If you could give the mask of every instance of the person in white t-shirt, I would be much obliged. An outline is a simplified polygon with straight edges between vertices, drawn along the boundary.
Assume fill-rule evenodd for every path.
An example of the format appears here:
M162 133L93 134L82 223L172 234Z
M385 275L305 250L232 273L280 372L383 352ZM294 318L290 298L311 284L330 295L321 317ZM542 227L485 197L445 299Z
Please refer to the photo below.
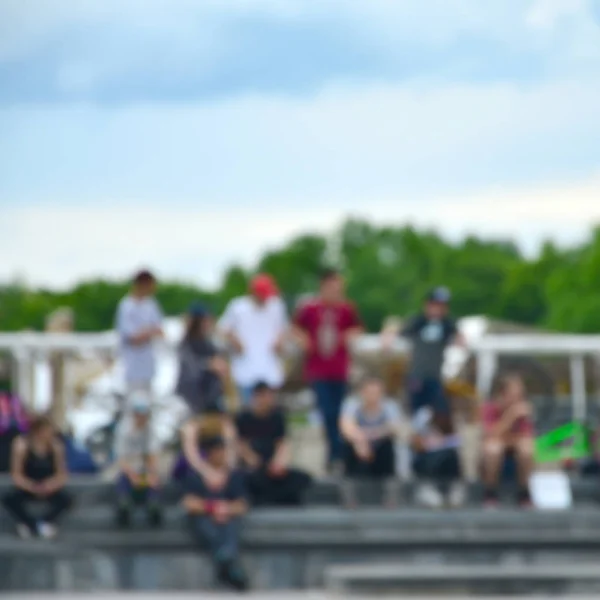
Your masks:
M153 274L148 271L141 271L134 278L131 291L119 304L116 317L116 327L120 340L120 356L124 366L126 387L128 392L135 390L141 390L150 391L156 367L155 360L154 341L163 336L162 324L163 318L161 309L154 296L156 289L156 280Z
M233 299L228 305L218 324L218 329L223 333L234 352L232 360L232 376L237 387L239 396L243 406L248 406L252 397L252 391L257 382L264 382L274 389L281 387L284 380L284 369L281 355L288 330L288 319L285 305L280 296L276 285L271 277L265 274L260 274L251 279L249 295Z

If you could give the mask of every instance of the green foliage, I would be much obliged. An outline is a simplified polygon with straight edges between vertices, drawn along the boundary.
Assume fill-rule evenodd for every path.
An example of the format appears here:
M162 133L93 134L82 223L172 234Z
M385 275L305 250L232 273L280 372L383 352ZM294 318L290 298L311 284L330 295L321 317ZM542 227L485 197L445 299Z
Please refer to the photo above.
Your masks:
M333 257L344 266L349 297L355 301L368 328L377 332L385 318L391 315L406 315L418 309L427 290L436 285L448 285L454 294L453 308L457 315L479 314L560 331L600 332L600 286L597 281L600 270L600 228L594 231L589 242L571 250L562 250L547 242L536 257L524 257L514 244L506 241L486 240L471 236L459 242L450 242L432 231L418 231L411 227L378 227L364 220L350 219L329 237L313 234L300 235L282 247L271 249L265 253L251 271L234 264L225 272L218 291L201 289L191 283L168 281L160 283L158 298L166 313L172 315L182 314L191 302L200 300L219 313L232 297L245 293L252 272L264 271L273 275L290 305L301 295L316 291L319 271ZM127 291L127 281L92 280L83 282L67 292L28 289L24 284L14 283L0 286L0 326L2 330L42 329L47 315L58 307L69 306L75 311L77 329L85 332L112 328L116 304Z

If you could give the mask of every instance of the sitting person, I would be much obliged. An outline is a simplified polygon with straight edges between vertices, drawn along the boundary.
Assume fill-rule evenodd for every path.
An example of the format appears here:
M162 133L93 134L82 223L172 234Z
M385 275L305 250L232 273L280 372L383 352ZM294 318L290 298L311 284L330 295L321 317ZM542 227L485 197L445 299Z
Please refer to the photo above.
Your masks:
M242 466L247 470L247 485L253 505L265 506L269 505L292 506L302 504L305 492L312 482L309 475L296 469L290 468L290 448L286 436L286 422L284 413L277 405L276 392L268 384L261 382L254 386L249 406L237 416L238 452Z
M344 442L344 462L345 474L348 479L343 487L346 506L352 507L356 505L355 489L352 480L360 478L373 478L385 480L386 493L383 502L391 507L397 503L399 481L396 477L396 441L408 438L410 430L397 403L385 397L384 383L378 377L367 377L359 384L358 395L347 398L341 408L340 429Z
M532 408L527 400L522 379L517 375L508 374L499 378L494 387L492 399L483 406L482 417L484 429L483 462L484 483L486 487L485 502L487 506L494 507L498 502L498 487L507 459L516 465L518 485L519 483L518 500L522 506L527 507L531 505L528 486L534 463L534 428L532 418Z
M183 506L189 517L190 523L190 530L195 540L203 547L207 546L215 565L219 581L241 591L248 588L247 578L240 566L239 548L240 519L247 511L248 507L243 474L230 469L227 463L225 443L222 438L208 438L203 441L201 447L207 463L215 472L226 473L223 485L218 487L209 486L199 474L190 470L185 478Z
M173 477L177 480L182 481L191 469L203 477L209 487L219 488L223 485L227 476L227 470L217 469L208 464L201 450L202 440L218 437L223 438L226 446L226 461L229 468L235 468L237 464L237 437L235 425L231 417L225 412L221 406L213 405L207 407L203 413L187 420L181 428L181 437L182 453L177 462L173 471Z
M158 473L158 459L159 445L152 431L150 402L146 392L135 392L130 399L130 414L126 414L119 424L116 433L115 452L120 472L117 482L117 521L119 526L126 527L130 525L134 504L142 504L146 508L149 525L158 526L161 522L161 513L159 501L160 480Z
M416 498L417 502L430 508L441 508L445 503L456 509L465 502L466 491L462 479L461 463L459 454L460 440L455 433L451 415L444 409L438 411L429 407L422 407L415 415L413 419L413 427L414 435L412 440L413 456L413 471L416 476L424 481L418 488Z
M218 353L217 349L210 336L212 326L209 313L202 305L194 304L189 311L189 317L186 332L179 348L179 372L176 387L176 394L183 398L192 414L199 414L203 412L210 406L218 406L222 408L224 393L224 383L228 370L227 362Z
M14 488L1 501L7 511L16 521L18 535L23 538L28 538L34 535L47 539L55 538L57 532L56 523L59 517L72 506L72 497L64 490L68 477L64 447L58 438L50 420L45 417L37 417L32 421L28 434L17 437L13 443L11 462L11 472ZM36 501L46 506L39 519L32 514L28 505Z

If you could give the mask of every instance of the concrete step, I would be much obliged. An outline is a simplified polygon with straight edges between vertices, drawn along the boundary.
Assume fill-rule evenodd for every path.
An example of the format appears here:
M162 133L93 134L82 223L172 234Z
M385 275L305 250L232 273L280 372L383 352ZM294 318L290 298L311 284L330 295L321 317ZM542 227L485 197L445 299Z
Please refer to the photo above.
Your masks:
M95 476L73 476L68 483L68 488L85 504L100 504L114 501L115 491L114 484ZM307 494L307 504L311 506L335 506L341 504L341 497L339 483L333 479L324 478L315 482ZM584 478L573 475L571 482L573 496L576 503L590 503L600 501L600 486L595 478ZM381 486L376 483L366 481L357 483L357 492L360 503L368 506L377 504L381 504ZM176 504L180 497L180 488L176 483L170 482L164 486L164 503L169 504ZM475 506L480 504L483 496L483 486L479 483L468 485L468 505ZM418 481L402 483L401 490L401 496L406 504L412 504ZM516 490L514 485L503 485L501 491L501 496L504 501L510 502ZM10 478L6 475L0 475L0 495L6 493L12 486Z
M251 512L244 520L243 537L246 544L253 547L308 547L353 545L358 546L386 546L405 547L413 545L454 547L466 544L485 546L513 545L522 547L565 546L600 547L600 511L592 508L574 510L556 513L512 510L508 509L491 512L476 509L438 512L408 508L389 511L378 509L361 509L354 511L326 507L305 509L262 509ZM70 547L104 547L111 546L141 548L187 547L191 545L185 516L179 507L169 507L165 513L165 523L161 531L149 530L142 511L130 530L122 531L116 528L113 508L105 506L78 506L63 522L61 540ZM0 522L7 546L0 546L0 552L14 543L8 518ZM34 544L32 550L41 551L48 546Z
M574 564L562 563L550 564L520 563L495 565L451 564L425 565L399 563L383 564L351 564L330 566L325 572L326 589L339 593L380 589L382 588L398 590L421 588L431 589L442 587L459 585L469 587L473 585L500 586L508 583L511 587L525 585L534 587L540 584L554 588L558 585L577 584L600 586L600 571L596 563Z

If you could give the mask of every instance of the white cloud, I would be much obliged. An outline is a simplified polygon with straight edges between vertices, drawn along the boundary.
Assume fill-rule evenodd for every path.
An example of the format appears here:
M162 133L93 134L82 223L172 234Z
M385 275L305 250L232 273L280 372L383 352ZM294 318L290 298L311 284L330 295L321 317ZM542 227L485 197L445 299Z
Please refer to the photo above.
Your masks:
M593 0L535 0L526 15L526 22L532 30L538 34L537 40L557 68L561 68L566 72L573 73L574 65L581 67L587 65L600 65L600 23L595 19L592 4Z
M591 8L589 0L535 0L528 11L526 16L526 20L529 25L535 28L550 30L554 30L565 19L586 17L591 14Z
M342 31L359 39L368 39L372 47L384 47L391 52L400 45L403 50L407 41L422 45L440 45L462 40L465 35L477 35L520 46L530 43L532 34L527 25L537 29L552 28L565 17L572 17L578 24L591 17L590 0L401 0L324 0L317 2L302 0L145 0L77 0L55 0L48 2L33 0L5 0L0 5L0 60L20 58L35 50L44 48L44 44L70 31L88 32L79 39L80 43L92 44L100 38L110 51L110 41L126 31L132 40L169 39L172 45L190 48L208 44L206 38L218 45L224 42L235 46L236 39L220 40L212 33L233 20L245 17L313 24L327 24L333 34ZM150 46L132 42L129 54L149 57ZM132 57L120 55L121 60Z
M0 235L11 256L0 264L0 279L22 271L31 281L59 285L93 274L126 275L139 264L155 265L165 274L214 283L227 261L251 260L267 245L279 243L303 229L330 230L347 214L360 214L379 220L411 221L437 227L454 236L467 231L511 235L525 243L548 235L563 241L577 239L600 214L600 186L590 174L600 168L598 107L600 103L600 79L590 76L530 84L448 84L418 78L402 85L325 86L311 98L248 95L214 103L162 103L121 106L14 106L0 111ZM31 48L75 25L80 33L93 23L136 25L183 56L194 41L197 8L219 15L253 11L283 19L309 19L337 8L361 35L382 35L384 45L406 32L428 44L460 38L466 32L484 32L493 38L514 40L526 26L537 28L533 34L552 46L558 23L573 22L568 38L589 27L588 43L595 30L585 3L575 0L579 13L539 3L526 22L528 2L467 0L319 2L260 0L217 2L150 0L73 2L62 0L40 5L32 0L6 0L0 4L0 57L27 55ZM59 71L60 84L67 89L85 89L144 65L145 53L120 56L107 50L104 63L76 53ZM213 39L203 39L208 70L222 41L217 28ZM425 5L440 12L433 25L428 11Z
M151 264L166 276L178 276L214 284L229 261L252 261L266 246L281 243L302 230L329 231L349 213L385 222L410 222L435 227L454 236L467 232L510 235L530 248L546 235L564 242L578 238L600 215L600 185L595 177L560 186L585 155L588 171L600 169L597 147L600 129L596 114L600 98L600 83L589 81L520 88L512 85L439 87L427 82L411 86L383 86L371 89L334 87L315 98L301 100L249 97L208 105L170 105L106 109L84 106L74 109L10 109L0 113L0 128L6 133L0 140L0 237L12 253L0 266L0 280L20 272L33 282L60 286L94 274L125 275L141 264ZM532 182L527 185L514 185L515 178Z
M0 113L0 199L10 202L46 200L92 202L100 198L138 198L147 202L193 201L204 205L299 202L309 210L316 206L310 198L327 196L343 207L346 197L359 194L413 194L439 189L460 189L493 181L542 180L551 174L560 179L574 169L598 168L600 81L554 83L532 87L508 85L442 87L431 82L368 88L330 88L316 97L301 100L249 97L214 104L133 106L109 109L95 107L6 109Z
M321 198L322 208L316 212L287 208L265 210L260 207L238 208L234 211L216 208L210 210L177 204L151 207L139 202L122 200L118 203L97 203L94 207L74 205L4 208L0 229L4 246L11 249L11 260L0 263L0 280L23 273L29 281L54 287L68 285L80 279L96 275L127 276L139 266L150 265L166 278L178 277L210 285L215 284L226 266L234 261L250 265L264 249L284 243L293 235L309 231L329 232L350 214L365 217L380 223L411 223L427 227L434 226L447 236L456 237L467 233L502 236L526 243L526 249L533 250L546 236L564 244L577 241L588 232L591 224L600 221L600 175L583 180L554 186L533 186L511 189L485 189L467 196L457 197L437 196L417 205L401 202L395 197L373 197L366 208L362 198L348 198L345 209L327 206L327 199Z

